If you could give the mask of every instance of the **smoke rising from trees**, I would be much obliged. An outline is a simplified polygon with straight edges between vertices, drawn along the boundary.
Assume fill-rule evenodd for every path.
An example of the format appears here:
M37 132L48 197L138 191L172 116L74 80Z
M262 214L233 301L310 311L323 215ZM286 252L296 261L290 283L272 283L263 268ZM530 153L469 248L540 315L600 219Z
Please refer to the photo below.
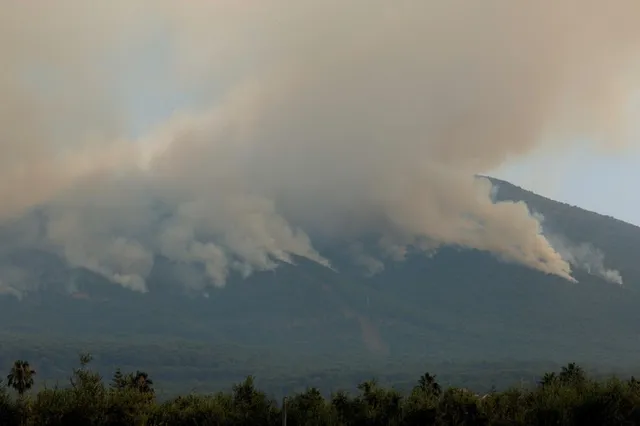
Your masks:
M223 286L229 274L267 270L298 255L331 266L313 244L314 238L355 240L375 229L391 258L408 245L436 248L447 243L491 251L501 258L572 280L570 264L541 233L540 224L523 203L491 202L491 184L475 177L542 146L552 154L556 145L586 134L601 141L603 149L618 149L627 143L627 100L635 86L640 50L640 2L628 0L608 4L594 0L566 0L519 3L503 0L476 3L459 0L409 0L397 3L374 0L302 0L186 2L117 0L94 6L77 0L51 2L4 2L0 25L0 47L5 65L0 73L0 219L8 225L36 207L44 207L45 228L35 235L16 237L20 244L40 247L62 255L70 265L89 268L126 287L143 292L156 254L180 263L204 263L210 281L191 284ZM182 111L136 140L127 135L131 124L122 89L136 62L156 42L167 46L167 68L148 75L149 81L162 75L161 91L191 94L194 109Z

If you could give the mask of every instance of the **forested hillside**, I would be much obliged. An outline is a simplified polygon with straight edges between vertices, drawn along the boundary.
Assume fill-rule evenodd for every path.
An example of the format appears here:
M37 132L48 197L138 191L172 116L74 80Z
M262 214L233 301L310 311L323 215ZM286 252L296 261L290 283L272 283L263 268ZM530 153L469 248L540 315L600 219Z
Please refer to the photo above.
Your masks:
M537 374L570 358L599 370L635 371L639 351L640 295L636 289L640 280L635 254L640 250L640 229L629 224L549 200L497 180L497 199L523 200L544 218L545 230L561 236L576 245L587 242L604 253L607 267L617 269L625 280L623 286L608 282L582 268L574 268L578 284L497 259L493 254L456 247L444 247L429 257L416 251L403 262L388 262L380 273L368 277L362 270L347 266L333 270L301 258L293 265L283 264L274 271L256 273L245 279L234 277L224 288L210 289L206 295L189 291L174 281L173 264L159 257L149 279L149 293L130 292L85 269L69 269L61 260L45 252L14 252L4 261L26 268L43 283L40 289L19 299L9 294L0 297L0 319L3 325L0 359L5 365L16 358L27 358L42 371L41 378L59 379L69 367L65 362L80 350L96 353L96 368L106 372L118 365L134 368L145 367L179 391L194 387L209 389L229 385L252 373L273 388L302 389L307 382L333 388L379 374L393 383L408 383L413 376L432 364L457 383L479 385L508 383ZM341 265L340 248L326 248L336 265ZM493 370L495 378L486 377Z

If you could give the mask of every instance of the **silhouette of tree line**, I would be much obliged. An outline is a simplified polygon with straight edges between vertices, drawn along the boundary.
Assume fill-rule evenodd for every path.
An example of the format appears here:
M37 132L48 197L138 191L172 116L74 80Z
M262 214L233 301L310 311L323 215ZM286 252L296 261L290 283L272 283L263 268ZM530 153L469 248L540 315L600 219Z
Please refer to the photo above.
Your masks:
M380 386L374 379L361 383L356 394L337 392L326 399L318 389L312 388L277 401L255 387L252 375L230 391L207 395L188 395L161 402L156 399L153 382L146 372L124 373L118 369L106 385L100 375L88 368L92 356L81 354L79 368L74 369L67 387L45 388L36 393L29 392L34 386L36 371L24 360L16 360L0 390L0 425L176 425L265 425L364 425L368 426L397 425L581 425L640 425L640 382L633 377L627 381L614 378L604 381L591 380L581 367L572 362L557 372L546 373L532 389L518 388L478 395L466 389L441 387L436 376L426 373L420 377L412 391L408 395Z

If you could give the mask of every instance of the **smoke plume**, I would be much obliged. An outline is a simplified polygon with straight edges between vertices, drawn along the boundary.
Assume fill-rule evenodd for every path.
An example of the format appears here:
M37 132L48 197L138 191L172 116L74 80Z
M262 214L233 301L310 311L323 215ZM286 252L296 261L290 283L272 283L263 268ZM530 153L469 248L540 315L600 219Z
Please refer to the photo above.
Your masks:
M552 234L546 236L552 245L561 255L566 260L575 268L583 270L589 274L597 276L613 284L623 286L623 280L622 276L618 270L606 268L604 262L604 253L589 243L573 244L564 237Z
M331 266L314 247L315 239L356 239L376 229L384 245L394 251L429 240L429 247L452 244L491 251L501 258L572 280L570 264L541 234L540 225L523 203L492 203L490 183L475 178L544 144L551 156L558 142L586 135L600 140L605 149L626 143L627 97L635 87L640 51L640 1L565 0L515 1L411 0L396 2L377 0L220 0L207 2L135 1L114 0L98 4L75 0L24 2L4 0L0 22L0 94L0 221L12 221L39 205L46 216L46 229L29 243L62 255L70 265L86 267L134 290L146 291L146 279L158 254L180 264L202 263L211 282L195 284L223 286L230 274L269 269L300 256ZM150 85L157 99L169 101L178 93L188 98L191 105L139 137L131 138L130 90ZM150 50L166 52L160 65L148 66Z

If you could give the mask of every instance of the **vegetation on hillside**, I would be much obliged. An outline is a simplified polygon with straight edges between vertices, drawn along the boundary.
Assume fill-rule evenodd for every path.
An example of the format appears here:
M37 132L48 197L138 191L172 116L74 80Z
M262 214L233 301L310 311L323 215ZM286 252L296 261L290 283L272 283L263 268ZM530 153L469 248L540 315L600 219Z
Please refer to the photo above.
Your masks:
M638 424L640 420L640 382L633 377L628 380L611 379L600 381L590 379L581 367L571 362L557 372L547 373L531 388L520 387L478 395L466 389L441 386L436 376L426 373L419 377L412 390L404 394L395 389L382 387L376 380L364 381L357 386L358 392L353 395L340 390L326 397L317 388L310 388L277 401L256 387L252 375L233 387L231 391L204 395L190 394L163 401L157 399L152 378L143 371L125 373L118 369L107 384L98 373L89 369L90 355L81 355L79 368L74 369L67 386L42 389L38 392L30 391L36 374L26 360L15 361L0 392L0 424L8 426L63 425L282 425L484 425L516 426L551 425L611 425Z
M640 228L549 200L497 180L499 199L521 199L545 217L545 224L577 243L588 241L605 251L607 264L620 270L626 282L623 288L577 270L578 285L518 265L501 262L489 253L444 246L433 257L411 252L404 262L390 262L380 274L366 278L349 257L335 247L325 248L340 273L298 258L294 265L281 265L276 272L257 273L245 279L232 279L224 289L208 289L208 296L187 292L168 261L157 258L149 279L149 293L134 293L84 269L71 268L53 254L25 250L0 256L0 266L14 266L30 272L29 280L40 288L20 299L0 293L0 365L7 365L17 359L28 360L39 370L34 388L66 379L76 353L83 351L99 354L91 365L106 376L118 366L130 372L144 365L162 385L163 396L191 390L212 391L228 387L250 374L257 374L259 387L279 396L311 385L330 392L342 387L349 388L372 375L405 391L424 368L437 371L443 383L464 386L479 391L532 378L569 358L604 372L628 373L636 362L640 346L636 326L640 321L640 292L635 284L640 280L635 254L640 250ZM375 236L362 247L368 251L375 246Z
M76 366L77 353L90 352L95 354L91 364L93 370L108 378L119 367L124 371L134 371L143 368L161 385L156 390L157 397L165 399L187 392L207 393L226 389L250 375L256 375L256 386L277 397L301 391L310 386L321 389L327 394L341 389L355 391L357 384L371 377L377 377L380 383L406 392L412 388L416 377L426 370L437 373L442 385L465 387L481 394L494 387L501 390L515 383L533 384L542 373L559 369L563 363L546 360L520 360L503 357L465 362L448 358L436 359L438 348L426 353L419 359L411 354L399 354L392 358L346 353L336 354L318 353L303 355L299 351L262 351L252 347L232 346L224 342L207 344L181 340L142 337L137 340L129 338L97 336L92 340L60 335L22 335L0 332L0 366L10 366L15 359L27 359L38 372L33 390L66 382L70 371ZM591 377L602 378L615 374L621 376L636 374L637 369L630 365L618 365L613 368L606 363L585 362L580 358L579 363L587 367Z

